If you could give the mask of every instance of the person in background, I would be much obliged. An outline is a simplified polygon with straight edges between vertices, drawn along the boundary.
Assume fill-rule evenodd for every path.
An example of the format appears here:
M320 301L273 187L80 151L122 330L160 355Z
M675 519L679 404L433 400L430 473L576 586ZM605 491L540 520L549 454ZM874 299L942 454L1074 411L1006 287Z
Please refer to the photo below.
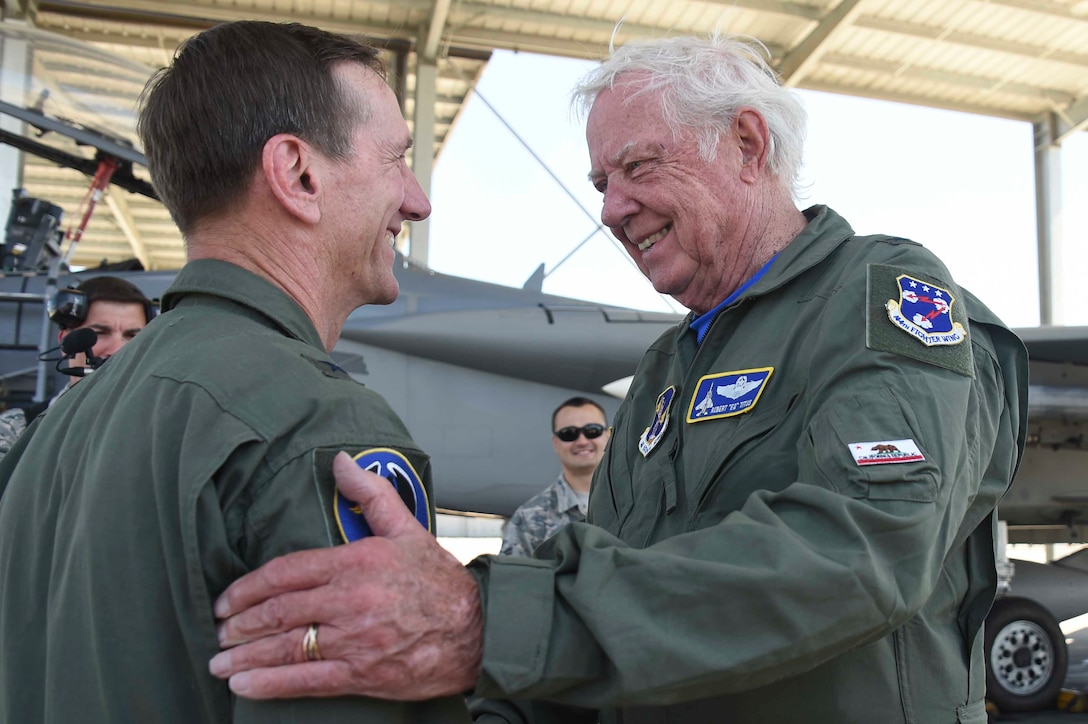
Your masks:
M552 444L561 465L561 471L556 481L521 505L505 526L500 554L530 556L539 545L561 528L571 523L585 520L593 474L604 453L609 435L606 412L596 402L584 397L574 397L563 402L552 414Z
M130 341L145 327L158 312L158 306L146 297L136 286L121 278L108 276L98 276L87 280L76 286L60 290L50 304L50 319L59 325L58 343L62 342L69 334L77 329L90 328L97 334L97 341L90 352L99 366ZM32 420L44 411L74 384L83 378L83 374L71 374L66 386L50 400L21 408L12 408L0 414L0 460L7 454ZM79 352L71 359L67 369L84 373L89 367L85 353Z
M422 684L439 693L473 690L477 722L570 722L567 705L596 708L601 722L761 723L803 721L819 724L986 723L983 622L996 593L995 509L1019 465L1027 431L1027 353L1021 341L920 244L892 235L859 235L830 207L797 205L805 115L798 98L780 83L758 45L721 35L631 42L589 73L577 92L586 109L591 181L603 197L601 218L656 288L692 310L686 319L651 345L634 375L594 481L586 523L564 527L531 557L481 556L466 567L441 564L433 542L411 527L386 483L345 463L338 465L340 491L360 504L378 537L330 550L297 552L237 580L216 603L222 651L209 664L240 696L261 698L339 691L410 699ZM335 627L328 653L341 662L331 677L298 654L308 624ZM480 623L458 628L427 618L436 609L476 605ZM894 169L855 169L875 180Z

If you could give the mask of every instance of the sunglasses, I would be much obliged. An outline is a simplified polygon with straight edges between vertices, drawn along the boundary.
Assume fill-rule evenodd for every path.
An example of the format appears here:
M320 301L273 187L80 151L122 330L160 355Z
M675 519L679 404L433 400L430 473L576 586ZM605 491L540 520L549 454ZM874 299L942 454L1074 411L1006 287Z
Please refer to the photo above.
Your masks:
M554 435L563 442L572 442L578 439L580 433L590 440L600 437L605 431L605 426L595 423L590 423L580 428L573 426L564 427L554 432Z

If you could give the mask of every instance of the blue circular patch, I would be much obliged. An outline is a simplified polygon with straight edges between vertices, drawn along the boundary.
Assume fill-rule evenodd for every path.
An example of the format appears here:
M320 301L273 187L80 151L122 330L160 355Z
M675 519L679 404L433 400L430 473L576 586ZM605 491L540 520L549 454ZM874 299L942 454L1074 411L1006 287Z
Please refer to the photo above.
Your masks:
M353 457L360 468L379 475L390 481L409 510L420 524L428 531L432 531L428 498L420 477L406 458L396 450L385 448L377 448L364 451ZM344 540L349 542L373 535L359 506L342 496L337 488L334 497L334 512L339 529Z

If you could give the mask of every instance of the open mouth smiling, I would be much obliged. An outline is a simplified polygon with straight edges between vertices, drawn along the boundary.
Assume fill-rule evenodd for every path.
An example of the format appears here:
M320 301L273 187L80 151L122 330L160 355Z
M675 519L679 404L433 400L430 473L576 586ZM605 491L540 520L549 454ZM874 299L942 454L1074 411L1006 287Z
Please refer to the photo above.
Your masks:
M672 230L672 225L669 224L657 232L645 238L644 240L637 244L637 248L641 251L646 251L658 241L665 237Z

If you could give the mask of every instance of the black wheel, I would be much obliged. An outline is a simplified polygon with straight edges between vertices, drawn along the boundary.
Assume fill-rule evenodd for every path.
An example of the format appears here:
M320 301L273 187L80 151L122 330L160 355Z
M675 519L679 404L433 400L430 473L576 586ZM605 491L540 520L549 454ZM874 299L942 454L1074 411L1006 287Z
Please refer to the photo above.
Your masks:
M1064 637L1054 616L1041 605L1030 599L1015 597L1003 597L996 600L986 620L985 636L987 696L1002 712L1019 712L1040 710L1053 707L1066 676L1068 655Z

